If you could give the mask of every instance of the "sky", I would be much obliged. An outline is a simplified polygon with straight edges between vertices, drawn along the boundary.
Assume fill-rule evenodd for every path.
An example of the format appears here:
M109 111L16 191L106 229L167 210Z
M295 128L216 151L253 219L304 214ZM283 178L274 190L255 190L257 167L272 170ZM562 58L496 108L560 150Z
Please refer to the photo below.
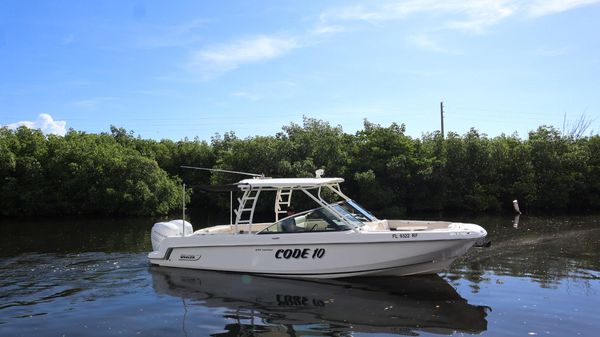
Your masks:
M600 0L514 0L300 1L136 1L118 0L96 1L61 1L1 0L0 5L0 125L12 128L22 125L61 135L71 128L91 133L108 132L112 125L130 130L144 138L181 140L186 137L206 140L232 130L240 137L275 135L285 125L302 123L304 116L324 120L350 134L362 129L364 120L386 126L394 122L406 124L407 134L417 137L440 129L440 102L444 101L444 131L463 134L473 127L491 137L516 133L523 138L543 124L567 129L582 116L591 121L590 132L598 133L600 123Z

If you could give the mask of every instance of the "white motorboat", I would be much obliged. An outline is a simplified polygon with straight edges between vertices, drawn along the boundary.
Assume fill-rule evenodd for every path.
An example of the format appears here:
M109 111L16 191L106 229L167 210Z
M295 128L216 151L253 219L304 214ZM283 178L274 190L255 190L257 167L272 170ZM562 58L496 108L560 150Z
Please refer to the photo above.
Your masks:
M251 273L283 277L318 278L336 278L356 276L394 276L437 273L445 269L479 240L483 239L487 234L483 228L475 224L435 221L391 220L380 220L364 209L340 190L341 178L323 178L318 174L316 178L272 178L256 177L239 181L235 186L243 194L230 224L213 226L194 231L191 224L183 219L157 223L153 226L151 236L153 251L148 256L151 264L173 267ZM265 192L276 193L274 205L275 223L253 223L257 200ZM279 219L291 205L294 192L303 194L316 203L317 207Z

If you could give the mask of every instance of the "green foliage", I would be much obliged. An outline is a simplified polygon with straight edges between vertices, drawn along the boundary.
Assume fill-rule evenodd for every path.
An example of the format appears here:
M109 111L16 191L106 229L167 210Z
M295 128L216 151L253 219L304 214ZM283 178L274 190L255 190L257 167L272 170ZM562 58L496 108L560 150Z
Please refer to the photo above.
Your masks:
M123 139L122 135L88 134L71 130L63 137L50 135L46 137L39 131L22 127L14 131L1 128L0 141L2 151L0 168L2 172L0 190L2 205L1 214L7 216L58 215L81 215L88 214L111 215L144 215L165 214L181 204L181 194L179 190L179 179L171 177L161 169L155 160L143 155L132 146L138 141L130 137Z
M259 136L241 139L232 132L214 136L210 143L197 139L175 142L168 140L155 141L136 138L132 132L112 126L109 133L91 134L71 130L63 137L48 135L23 127L16 130L0 129L0 215L8 216L51 215L144 215L165 214L179 209L182 201L180 186L182 181L194 184L235 183L240 177L224 173L212 174L206 171L182 170L181 165L223 169L259 173L274 177L311 177L316 169L324 168L327 176L345 177L344 191L378 214L384 216L398 216L408 212L449 210L483 212L510 210L513 199L519 199L523 209L591 211L600 211L600 136L576 137L564 135L552 127L543 126L530 133L525 141L515 135L490 138L474 129L463 135L450 132L444 140L440 133L425 134L420 138L411 138L405 134L405 126L394 123L385 127L365 121L363 129L354 134L345 134L341 128L320 120L305 118L302 125L291 123L275 136ZM216 202L197 192L190 198L192 206L225 208L229 201L228 197Z

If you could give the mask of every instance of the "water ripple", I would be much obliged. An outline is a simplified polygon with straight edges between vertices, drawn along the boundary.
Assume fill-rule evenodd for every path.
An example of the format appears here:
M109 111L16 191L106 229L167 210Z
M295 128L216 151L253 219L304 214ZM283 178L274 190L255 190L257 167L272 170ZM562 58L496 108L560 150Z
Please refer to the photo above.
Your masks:
M0 307L0 315L14 319L19 319L42 315L56 311L64 311L77 307L77 303L94 301L100 298L113 297L131 293L136 284L148 286L147 263L143 254L97 253L84 253L80 254L25 254L15 257L4 259L0 262L0 273L2 281L0 285L0 297L3 303ZM0 323L8 323L4 319Z

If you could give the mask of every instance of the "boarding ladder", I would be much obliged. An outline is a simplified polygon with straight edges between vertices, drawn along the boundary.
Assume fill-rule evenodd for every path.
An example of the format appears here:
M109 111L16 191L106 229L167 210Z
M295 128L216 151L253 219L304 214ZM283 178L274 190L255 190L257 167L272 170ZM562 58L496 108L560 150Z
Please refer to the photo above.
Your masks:
M236 218L235 225L243 224L252 224L255 207L261 190L259 189L254 190L250 189L244 191L242 198L238 198L239 208L235 210Z
M281 189L277 189L276 199L275 206L275 221L279 221L279 214L286 214L288 208L290 207L291 203L292 194L293 190L291 189L287 189L285 190ZM286 206L286 210L282 210L282 206Z

